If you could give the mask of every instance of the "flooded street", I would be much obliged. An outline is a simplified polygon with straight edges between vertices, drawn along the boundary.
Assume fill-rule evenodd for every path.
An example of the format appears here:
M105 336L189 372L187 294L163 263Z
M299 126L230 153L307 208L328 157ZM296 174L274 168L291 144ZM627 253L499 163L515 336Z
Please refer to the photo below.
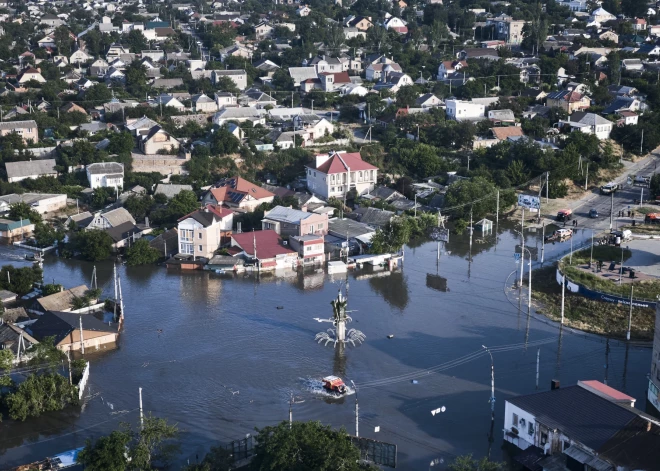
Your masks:
M333 373L357 384L360 409L360 435L398 445L398 470L418 470L442 467L456 455L469 453L501 460L504 401L507 397L535 391L537 351L540 347L540 390L548 390L552 378L567 386L586 379L598 379L637 398L637 408L644 409L651 350L566 331L522 312L504 296L505 279L517 268L514 261L515 233L500 226L499 242L475 233L470 263L468 236L452 236L438 264L435 241L406 248L403 270L377 273L360 270L349 273L348 304L354 326L367 336L364 344L342 350L314 342L314 335L330 326L313 320L332 316L331 302L345 278L317 272L287 276L220 276L206 272L176 273L161 267L119 267L126 308L125 326L117 349L86 355L91 360L90 397L85 406L21 423L6 421L0 424L0 464L16 465L83 445L86 438L110 432L122 422L138 422L138 388L142 386L145 410L178 424L182 432L181 464L203 456L210 444L240 439L260 427L286 420L292 393L298 402L293 407L293 420L318 420L354 432L354 395L335 400L318 393L320 378ZM90 282L93 264L48 256L45 263L45 280L71 287ZM491 347L495 362L496 418L492 441L490 405L490 358L481 345ZM112 263L97 263L99 287L104 287L104 296L112 296ZM1 264L21 264L20 252L8 247L0 252ZM546 260L569 248L569 242L546 246ZM541 233L526 232L526 243L541 252ZM591 230L577 230L574 245L591 238ZM432 416L431 410L444 406L447 412Z

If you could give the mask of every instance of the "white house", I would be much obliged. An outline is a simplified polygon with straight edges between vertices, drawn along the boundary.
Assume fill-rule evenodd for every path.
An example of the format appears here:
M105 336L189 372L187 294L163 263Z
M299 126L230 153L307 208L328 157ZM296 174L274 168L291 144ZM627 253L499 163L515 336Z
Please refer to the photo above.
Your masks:
M303 5L296 10L296 14L301 17L305 17L309 15L310 14L312 10L308 6L304 5Z
M124 171L123 164L115 162L103 162L101 163L95 163L87 165L86 170L88 180L90 184L90 188L95 189L101 187L107 187L118 188L123 187Z
M485 117L485 105L483 104L454 99L446 100L446 113L448 117L457 121L468 120L477 120Z
M566 125L571 126L571 132L578 131L588 134L594 134L601 140L608 139L612 130L613 123L610 121L594 113L578 112L574 112L573 114L568 116L568 120L559 120L559 127Z
M591 21L598 23L602 23L616 19L616 16L608 12L601 7L593 11L590 17Z
M359 196L375 189L377 178L378 168L362 160L360 153L349 153L345 151L333 152L326 154L315 155L315 163L307 167L307 187L314 194L326 199L332 197L343 198L346 193L354 188Z
M441 62L438 68L438 80L444 80L450 75L468 66L467 61L445 61Z
M211 98L204 94L192 96L192 104L193 102L195 112L200 113L209 113L218 111L218 106L215 100Z
M247 72L244 70L214 70L212 76L212 82L215 86L220 78L221 77L227 77L233 81L239 90L245 90L247 87Z
M218 207L211 205L206 205L203 209L194 212L180 219L177 226L179 237L179 253L196 257L211 258L222 242L223 237L230 237L233 223L233 212L229 209Z

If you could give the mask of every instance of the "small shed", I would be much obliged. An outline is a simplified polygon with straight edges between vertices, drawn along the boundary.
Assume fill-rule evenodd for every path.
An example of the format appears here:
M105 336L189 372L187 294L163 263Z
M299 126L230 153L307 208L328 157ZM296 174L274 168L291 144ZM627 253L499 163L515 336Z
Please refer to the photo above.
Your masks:
M492 233L493 227L493 221L484 218L474 224L474 228L481 231L482 234L488 234Z
M0 301L1 301L3 305L11 304L17 300L18 296L17 294L10 291L4 290L0 290Z

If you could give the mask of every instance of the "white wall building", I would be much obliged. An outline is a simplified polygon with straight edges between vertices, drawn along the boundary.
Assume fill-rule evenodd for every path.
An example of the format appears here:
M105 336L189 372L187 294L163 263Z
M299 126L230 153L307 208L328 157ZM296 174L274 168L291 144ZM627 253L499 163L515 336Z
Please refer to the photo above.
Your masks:
M485 117L485 105L471 102L453 99L446 100L446 113L449 118L459 121L466 120L473 120L480 119Z
M92 189L103 187L109 187L116 188L123 187L124 171L123 164L115 162L104 162L102 163L94 163L87 166L86 171L88 180Z
M315 163L307 168L307 187L314 194L327 199L331 197L341 198L352 189L356 190L358 195L364 194L374 189L377 179L378 168L362 160L360 153L348 153L344 151L315 155Z

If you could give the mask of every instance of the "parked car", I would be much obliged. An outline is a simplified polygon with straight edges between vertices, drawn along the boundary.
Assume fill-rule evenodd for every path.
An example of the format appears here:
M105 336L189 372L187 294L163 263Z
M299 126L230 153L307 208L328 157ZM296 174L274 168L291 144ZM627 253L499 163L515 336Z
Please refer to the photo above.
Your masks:
M558 211L556 219L558 221L568 221L572 219L573 217L572 210L568 209L561 209L563 210Z
M610 194L616 192L619 188L618 184L611 182L605 185L601 186L600 190L601 194Z
M589 217L592 218L598 218L599 216L597 209L594 208L589 211Z

